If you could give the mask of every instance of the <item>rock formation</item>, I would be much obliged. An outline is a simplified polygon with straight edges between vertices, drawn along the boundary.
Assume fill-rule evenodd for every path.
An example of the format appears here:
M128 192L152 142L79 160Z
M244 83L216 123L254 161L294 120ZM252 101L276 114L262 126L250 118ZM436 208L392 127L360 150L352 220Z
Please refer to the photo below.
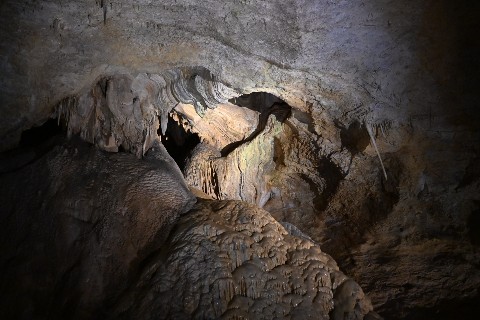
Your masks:
M32 163L2 175L0 181L2 217L1 250L0 266L2 271L0 317L4 319L63 318L84 319L101 316L100 309L111 299L115 300L136 273L144 259L164 242L179 215L189 210L195 202L195 198L189 191L176 165L160 144L155 145L140 162L135 156L126 153L108 154L83 143L58 145Z
M130 317L136 312L145 312L145 317L158 315L160 294L146 279L164 274L174 280L179 277L167 266L184 265L160 255L191 250L201 238L217 253L225 249L210 233L197 231L222 215L226 220L211 227L233 230L238 222L220 208L237 207L239 216L258 215L278 232L285 243L281 250L302 255L307 243L331 255L350 279L340 289L327 281L324 285L334 309L322 309L324 316L336 317L342 305L355 306L354 301L337 297L353 294L363 315L371 309L354 282L361 286L380 315L390 319L477 318L480 304L480 191L478 85L480 79L478 23L479 4L473 1L371 0L334 1L318 0L139 1L7 0L0 3L0 122L1 238L1 311L12 317L82 317L110 315ZM247 309L221 298L217 306L206 305L216 297L202 293L193 289L189 306L202 302L201 312L227 316L232 312L257 314L262 297L242 299ZM271 312L309 313L310 304L301 310L280 302ZM235 287L235 271L227 267L230 256L222 254L216 263L229 272ZM182 282L160 284L179 295L187 293ZM61 131L73 141L41 140ZM281 263L293 270L291 281L300 270L290 258ZM283 289L271 290L272 299L291 294ZM178 247L183 236L196 236L186 247ZM256 236L240 232L241 243L247 244ZM172 300L170 313L179 315L180 302ZM194 194L213 201L200 201L193 210ZM215 279L215 270L205 269L205 279ZM331 260L318 250L315 261ZM202 275L188 274L190 281L201 281ZM263 277L272 276L266 269L257 273Z
M183 72L179 70L167 70L163 75L155 74L139 74L133 78L128 75L114 76L100 79L92 89L78 96L67 97L58 104L55 117L60 121L64 121L70 135L79 133L83 140L96 144L100 149L116 152L120 146L140 157L149 149L158 136L157 130L165 133L168 122L168 115L179 102L192 104L199 115L204 115L207 108L215 108L219 103L224 102L235 96L235 92L221 84L212 80L206 80L201 77L205 70L192 70Z
M266 212L246 203L234 201L203 201L195 206L191 212L181 217L164 247L146 264L133 289L124 296L116 309L115 318L170 319L194 318L199 319L270 319L274 318L291 319L351 319L375 318L370 302L358 285L339 271L333 259L321 251L317 245L305 237L290 234Z
M242 202L201 201L194 208L195 199L185 184L178 168L158 140L141 161L131 154L102 152L83 142L61 143L33 162L1 176L2 226L9 226L2 233L0 266L3 274L0 305L2 318L79 319L103 318L148 319L265 318L320 319L362 319L364 315L375 317L369 300L357 284L340 272L334 260L320 250L319 246L296 229L291 234L267 212Z

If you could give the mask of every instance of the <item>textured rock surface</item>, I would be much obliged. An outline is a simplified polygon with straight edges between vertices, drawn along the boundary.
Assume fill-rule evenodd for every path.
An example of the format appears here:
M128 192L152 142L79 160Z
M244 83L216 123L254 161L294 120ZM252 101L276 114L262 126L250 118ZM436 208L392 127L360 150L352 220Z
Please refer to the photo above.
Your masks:
M417 145L383 154L388 180L383 174L365 126L354 122L348 128L335 121L322 138L308 131L308 121L300 121L303 115L294 110L293 115L281 124L271 115L265 129L252 140L242 144L223 158L219 150L205 143L197 146L185 171L186 181L211 196L220 199L239 199L262 206L278 220L293 223L322 245L325 250L337 258L343 268L355 276L371 295L378 309L386 315L396 318L418 318L440 316L447 319L457 312L468 318L475 314L480 276L478 266L480 255L475 235L479 228L476 222L479 186L478 178L469 174L452 186L448 185L449 178L444 177L436 192L430 189L435 180L426 181L426 171L435 167L435 163L427 164L419 162L423 155ZM377 129L378 137L387 141L391 138L389 126ZM340 146L329 144L327 140L336 137L340 140ZM384 145L385 141L380 141L381 148L393 148ZM437 142L432 147L441 149ZM470 164L465 170L473 170Z
M388 119L407 121L409 117L427 114L433 105L444 104L450 90L440 95L438 90L450 84L448 75L457 75L459 89L468 78L459 67L461 55L449 55L458 40L463 39L461 27L474 24L473 16L467 15L456 28L449 29L449 23L466 14L461 4L437 3L412 0L402 5L389 1L351 1L333 2L320 0L312 1L227 1L219 5L217 1L205 1L200 4L189 0L143 1L133 4L128 1L24 1L3 1L0 20L4 27L1 31L2 81L2 143L5 147L15 142L23 130L48 118L56 104L65 97L89 89L100 77L119 73L135 75L139 72L160 73L182 66L203 66L231 87L246 92L265 90L276 94L293 106L305 110L305 100L311 101L318 110L325 109L337 118L343 114L349 120L368 113L375 123ZM472 98L471 94L459 97L461 103ZM453 109L446 115L455 116Z
M165 245L150 260L131 291L123 297L114 314L114 318L173 319L195 318L200 319L273 319L363 319L366 314L373 319L377 317L360 287L338 270L336 263L315 244L304 236L290 234L265 211L243 202L233 201L203 201L179 220Z
M57 146L32 163L0 176L1 206L0 270L2 274L0 285L0 317L7 319L87 319L98 318L119 319L251 318L334 319L362 319L367 314L375 318L370 301L355 282L340 272L334 260L320 250L319 246L293 226L289 226L290 233L267 212L243 202L204 200L186 213L195 204L195 198L188 190L176 165L158 141L141 161L126 153L108 154L82 142Z
M119 75L103 78L96 83L94 87L78 96L67 97L59 103L55 116L59 121L64 122L68 129L68 135L79 134L85 140L95 144L103 150L116 152L120 146L124 149L133 153L140 157L147 151L158 138L157 130L165 134L168 124L168 115L175 106L180 102L192 104L196 113L203 115L208 108L214 108L219 104L237 95L234 91L215 81L202 79L201 75L208 77L204 69L197 70L169 70L161 74L138 74L135 78L128 75Z
M254 203L262 207L270 197L269 174L273 172L275 165L273 161L273 141L274 137L279 131L282 124L275 120L271 115L265 128L254 140L236 148L225 157L221 157L221 153L208 145L199 145L193 152L194 155L188 164L185 170L186 181L192 186L202 190L207 194L217 199L236 199Z
M193 88L196 76L222 84L240 94L261 91L275 94L293 107L292 116L272 134L263 133L265 151L277 150L280 141L285 165L276 163L266 152L259 154L266 164L254 172L273 172L280 176L277 180L264 176L250 184L258 188L257 196L248 189L249 201L262 204L265 178L276 186L264 206L278 219L292 222L331 254L347 274L352 274L371 297L375 308L389 318L443 318L478 315L480 279L479 262L480 205L479 128L478 98L480 39L477 34L479 3L474 1L372 0L333 1L320 0L216 1L166 0L161 2L151 1L19 1L7 0L0 3L0 67L0 150L16 146L23 131L55 115L60 106L71 105L62 119L73 119L69 126L100 147L112 151L120 146L138 155L142 155L159 127L156 121L179 101L188 102L182 88ZM208 128L199 129L216 163L226 163L218 155L225 143L248 135L250 127L241 125L233 132L218 134L222 129L207 122ZM170 103L157 103L158 88L168 88L160 82L137 91L129 81L148 78L152 75L167 75L169 70L185 81L178 89L164 91ZM369 130L374 136L389 178L385 180L375 151L366 135ZM113 97L101 91L105 79L128 79L121 82L112 81ZM229 154L255 146L258 141L251 140ZM222 186L230 194L235 195L238 186ZM208 115L204 116L231 123L223 116ZM81 110L95 110L95 118ZM98 103L81 103L98 97ZM198 99L201 91L189 91ZM200 114L205 108L197 103ZM234 171L227 163L222 167ZM183 78L175 70L185 72Z
M101 316L110 303L114 302L138 272L142 261L163 243L178 216L191 208L196 198L189 192L177 167L161 145L156 145L141 162L133 155L124 153L107 154L83 143L74 145L58 146L31 164L12 172L0 175L0 196L1 228L0 239L2 279L0 283L0 318L5 319L62 319L69 318L88 319Z
M231 104L220 104L213 110L208 110L203 118L198 115L192 105L185 104L181 104L175 107L176 117L175 121L180 124L185 131L190 131L199 134L206 145L212 146L218 150L222 150L226 147L232 144L245 139L254 132L258 125L259 118L257 112Z

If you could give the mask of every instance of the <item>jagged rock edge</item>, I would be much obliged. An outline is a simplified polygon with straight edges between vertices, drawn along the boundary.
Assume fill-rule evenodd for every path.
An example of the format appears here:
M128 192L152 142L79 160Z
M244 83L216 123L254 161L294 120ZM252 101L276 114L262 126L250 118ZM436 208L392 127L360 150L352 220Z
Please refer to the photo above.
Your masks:
M135 154L140 158L151 147L154 140L158 139L157 129L160 129L163 135L167 129L168 115L178 103L193 104L198 115L203 117L207 109L214 109L216 106L240 95L237 91L218 81L207 71L197 67L198 68L171 69L159 74L152 74L140 73L134 77L127 74L102 77L92 85L91 89L84 93L66 97L58 103L51 117L58 119L58 124L63 123L67 129L68 136L79 134L82 139L95 145L104 151L117 151L121 145L125 150ZM122 85L122 80L128 84L122 89L129 89L132 97L131 109L129 113L124 110L128 104L121 105L111 100L124 93L120 92L112 92L114 85ZM141 119L135 119L135 114L141 111ZM109 94L114 96L109 99ZM102 85L106 86L104 91Z

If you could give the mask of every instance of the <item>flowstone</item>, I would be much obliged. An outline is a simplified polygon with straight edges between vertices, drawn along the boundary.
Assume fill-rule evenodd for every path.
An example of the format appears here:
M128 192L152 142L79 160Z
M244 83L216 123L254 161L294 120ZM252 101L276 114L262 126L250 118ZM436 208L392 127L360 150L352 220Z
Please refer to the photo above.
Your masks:
M182 319L186 318L205 319L362 319L366 316L374 319L379 317L372 311L371 303L356 282L344 275L330 256L321 251L320 247L296 229L291 234L267 212L255 206L239 201L222 201L200 200L191 211L181 217L164 246L147 263L132 290L126 294L116 308L115 317L128 319L134 316L144 319Z

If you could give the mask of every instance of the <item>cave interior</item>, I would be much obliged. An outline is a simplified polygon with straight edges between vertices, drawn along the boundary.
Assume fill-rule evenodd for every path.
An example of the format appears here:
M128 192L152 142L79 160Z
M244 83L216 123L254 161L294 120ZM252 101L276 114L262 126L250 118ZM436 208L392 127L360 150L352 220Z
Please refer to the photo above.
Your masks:
M409 0L405 4L373 0L342 2L322 1L239 0L195 2L191 0L143 1L64 1L5 0L0 6L1 41L0 124L0 319L477 319L480 309L480 128L479 96L480 70L479 3Z

